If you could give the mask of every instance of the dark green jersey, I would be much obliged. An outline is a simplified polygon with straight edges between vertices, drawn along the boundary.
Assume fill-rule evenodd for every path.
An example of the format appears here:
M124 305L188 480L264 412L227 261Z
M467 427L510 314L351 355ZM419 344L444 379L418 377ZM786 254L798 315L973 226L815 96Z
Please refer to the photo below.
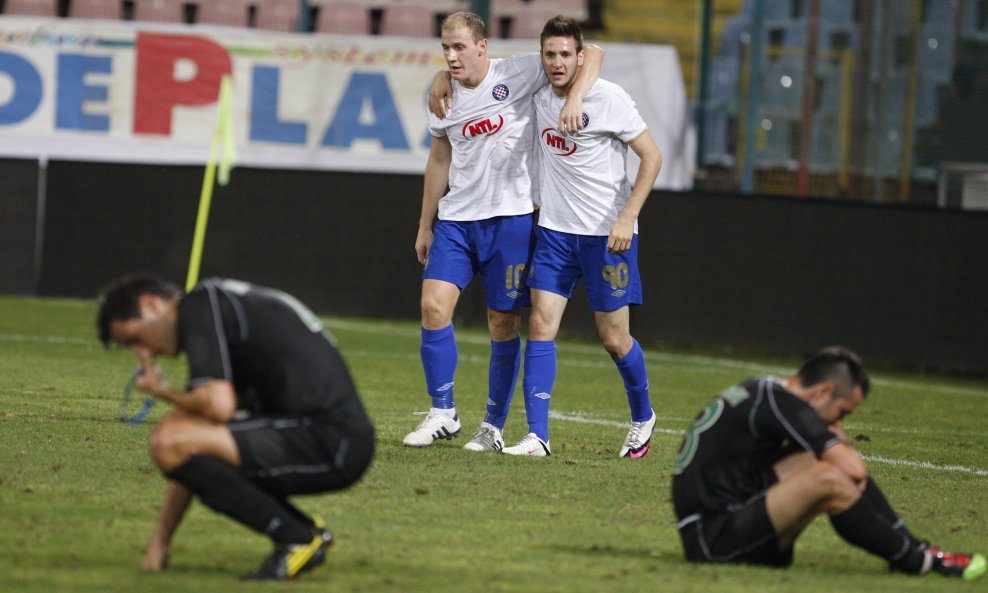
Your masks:
M330 423L368 422L348 370L334 342L315 315L290 294L233 280L208 279L202 282L181 300L178 311L180 343L188 358L190 388L197 384L216 379L225 379L232 383L237 394L238 408L265 415L324 415Z
M791 393L776 378L764 377L750 380L730 388L713 399L700 413L685 435L676 460L672 484L673 500L677 516L681 519L697 513L727 510L761 492L776 481L772 466L783 456L799 450L809 451L818 456L838 441L811 407Z

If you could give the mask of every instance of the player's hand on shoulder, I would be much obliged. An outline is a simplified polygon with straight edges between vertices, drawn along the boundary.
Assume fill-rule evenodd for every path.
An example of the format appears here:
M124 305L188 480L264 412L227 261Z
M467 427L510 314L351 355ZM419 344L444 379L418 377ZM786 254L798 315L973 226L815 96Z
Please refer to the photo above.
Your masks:
M561 111L557 127L558 131L564 135L572 135L577 133L583 128L582 115L582 99L569 95Z
M446 117L448 110L452 109L452 100L453 90L448 70L437 73L428 94L427 101L429 111L438 118L442 119Z

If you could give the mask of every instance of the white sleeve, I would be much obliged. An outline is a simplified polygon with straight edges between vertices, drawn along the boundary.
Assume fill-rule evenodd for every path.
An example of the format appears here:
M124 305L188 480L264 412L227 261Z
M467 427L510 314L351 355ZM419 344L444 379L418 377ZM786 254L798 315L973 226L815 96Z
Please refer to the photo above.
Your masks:
M427 109L428 127L430 134L434 137L441 138L447 136L446 128L444 124L444 120L441 120L433 114Z
M632 141L644 131L647 127L630 96L622 89L616 87L615 92L608 94L606 121L610 122L609 130L625 143Z

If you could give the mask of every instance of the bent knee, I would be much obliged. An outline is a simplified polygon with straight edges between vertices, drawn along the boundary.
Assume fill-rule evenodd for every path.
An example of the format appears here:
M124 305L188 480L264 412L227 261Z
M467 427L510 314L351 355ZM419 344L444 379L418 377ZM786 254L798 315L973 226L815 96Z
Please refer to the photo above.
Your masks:
M821 461L814 464L812 470L817 481L820 485L822 493L828 501L843 503L859 498L860 493L853 479L838 467Z
M630 335L621 333L607 332L600 332L599 337L604 348L611 356L617 359L622 358L628 354L632 347L633 342Z
M422 325L429 329L441 329L449 325L452 320L452 316L453 306L446 302L442 299L424 294L421 301L421 315Z
M148 442L149 450L152 459L162 472L167 472L182 464L191 454L188 445L187 433L183 428L184 413L176 412L163 419L150 433Z

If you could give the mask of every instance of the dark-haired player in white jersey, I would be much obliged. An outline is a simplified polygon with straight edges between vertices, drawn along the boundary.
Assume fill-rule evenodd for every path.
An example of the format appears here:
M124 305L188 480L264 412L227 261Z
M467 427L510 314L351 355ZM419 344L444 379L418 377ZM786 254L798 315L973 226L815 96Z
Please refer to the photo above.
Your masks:
M795 542L804 529L819 515L827 514L836 532L848 542L888 561L892 570L921 575L931 571L968 580L977 579L985 573L985 556L949 553L917 538L910 532L868 474L866 465L842 432L841 420L857 408L869 392L870 381L857 354L844 347L824 348L806 361L796 374L784 380L768 377L756 378L729 388L709 403L686 432L674 466L672 485L673 501L686 558L692 562L741 563L786 567L792 563Z
M524 279L533 243L533 129L531 97L538 88L546 84L537 53L495 60L488 57L485 23L473 13L461 12L449 16L443 23L441 41L452 85L452 104L440 117L430 114L431 149L425 175L423 198L415 251L424 268L421 301L422 325L421 359L432 406L418 426L403 438L406 446L427 447L437 439L451 439L461 431L453 394L457 355L452 316L462 290L479 272L485 289L492 349L486 417L465 449L476 451L499 451L503 446L503 429L520 366L520 309L530 302ZM571 111L580 114L579 99L598 74L603 52L595 47L585 73L577 84ZM579 117L571 116L570 125Z
M280 291L231 280L204 280L185 296L175 285L150 276L132 276L116 282L102 294L97 322L100 340L107 345L114 341L136 352L143 372L134 385L172 404L174 408L151 432L150 451L154 462L169 481L158 522L142 563L145 570L158 571L167 567L171 539L194 495L213 509L272 539L276 548L251 578L270 580L289 579L322 563L334 539L320 519L309 517L286 500L288 496L340 490L357 482L372 461L375 434L337 347L318 319L294 297ZM185 388L173 388L163 380L153 361L158 356L176 356L182 351L188 356L189 382Z
M525 353L523 388L530 432L515 446L503 448L506 455L549 456L548 415L556 369L556 337L567 303L582 276L601 342L613 359L623 381L631 412L631 426L618 456L640 459L648 452L655 419L649 396L649 385L642 348L630 333L629 306L643 302L637 262L637 216L648 196L661 166L661 154L627 92L611 82L598 79L583 96L582 129L567 135L555 125L579 73L586 66L581 28L573 19L557 16L546 23L541 36L541 62L550 85L539 90L534 97L538 149L540 210L536 244L527 280L533 298ZM626 159L629 146L642 160L633 186L627 178Z

